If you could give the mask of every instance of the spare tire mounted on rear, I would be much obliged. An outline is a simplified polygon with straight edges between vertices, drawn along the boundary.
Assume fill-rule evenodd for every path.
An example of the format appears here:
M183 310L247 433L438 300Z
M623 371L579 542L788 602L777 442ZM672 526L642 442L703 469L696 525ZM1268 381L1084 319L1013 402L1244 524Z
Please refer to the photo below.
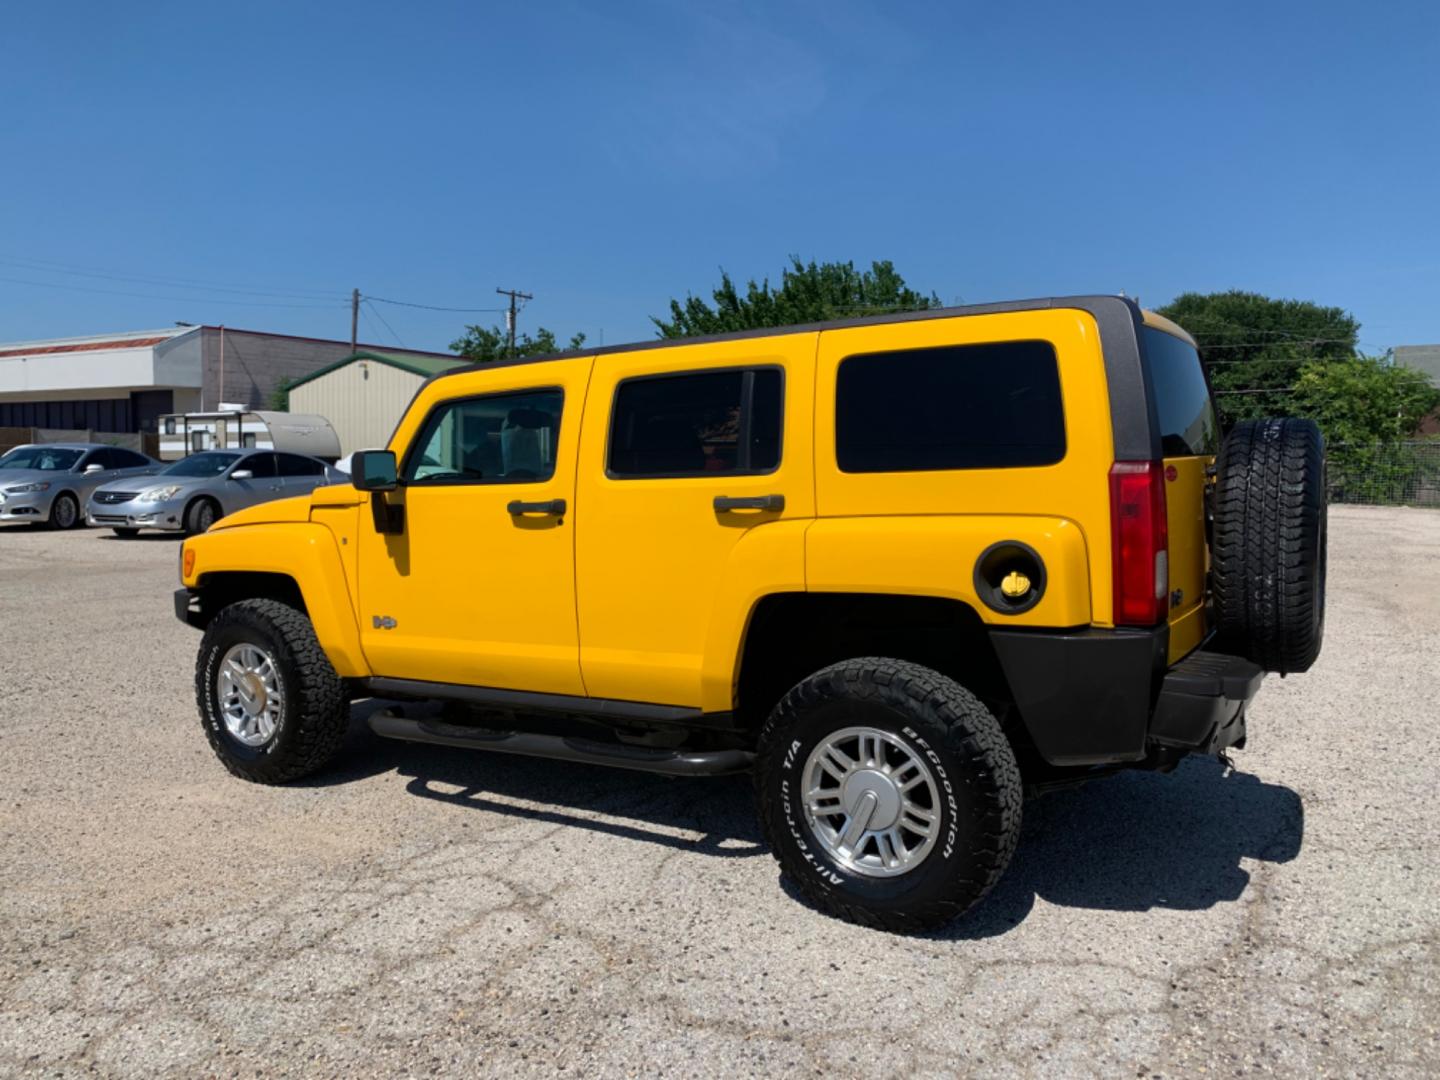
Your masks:
M1323 634L1326 561L1326 481L1323 437L1313 420L1272 418L1238 423L1225 440L1218 459L1212 552L1217 633L1223 646L1271 671L1283 674L1308 670L1319 654Z

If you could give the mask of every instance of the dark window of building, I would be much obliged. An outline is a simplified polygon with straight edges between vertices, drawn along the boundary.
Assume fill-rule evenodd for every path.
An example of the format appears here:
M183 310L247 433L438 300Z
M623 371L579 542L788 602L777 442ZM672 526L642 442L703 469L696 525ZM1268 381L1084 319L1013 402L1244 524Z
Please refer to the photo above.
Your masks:
M1058 463L1065 455L1066 437L1057 359L1053 345L1042 340L937 347L859 355L846 358L839 365L836 400L836 446L839 468L847 473L892 472L1040 466Z
M554 473L564 394L559 388L465 398L440 404L430 414L406 461L403 474L409 484L445 484L529 482L548 480Z
M241 434L241 445L245 448L252 448L256 446L256 433L252 432L247 432Z
M279 473L282 477L307 477L323 475L325 470L323 464L317 460L300 455L285 453L278 453Z
M1160 429L1162 455L1167 456L1194 456L1215 454L1218 449L1218 426L1212 398L1197 351L1186 342L1158 329L1145 327L1143 332L1152 393L1155 399Z
M208 438L210 433L204 429L198 429L190 432L190 449L192 453L200 452L206 449Z
M172 435L176 433L176 418L172 416L164 418L164 433Z
M782 422L782 377L779 368L759 368L635 378L621 383L617 389L612 414L608 467L612 476L627 478L769 473L779 466Z

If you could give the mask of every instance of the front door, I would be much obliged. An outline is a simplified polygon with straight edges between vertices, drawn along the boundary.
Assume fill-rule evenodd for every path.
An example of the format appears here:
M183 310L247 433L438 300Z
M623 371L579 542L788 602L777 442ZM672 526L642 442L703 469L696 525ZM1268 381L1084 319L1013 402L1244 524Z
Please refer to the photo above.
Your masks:
M574 596L573 531L575 464L581 413L591 361L585 358L534 366L522 365L442 381L416 401L425 414L402 449L397 492L371 495L395 506L393 532L381 532L367 519L360 528L360 631L365 654L377 676L582 696Z
M576 565L582 668L587 689L593 697L680 705L718 712L731 708L735 643L761 590L804 590L803 532L814 513L811 443L815 333L621 353L597 358L587 398L578 493Z

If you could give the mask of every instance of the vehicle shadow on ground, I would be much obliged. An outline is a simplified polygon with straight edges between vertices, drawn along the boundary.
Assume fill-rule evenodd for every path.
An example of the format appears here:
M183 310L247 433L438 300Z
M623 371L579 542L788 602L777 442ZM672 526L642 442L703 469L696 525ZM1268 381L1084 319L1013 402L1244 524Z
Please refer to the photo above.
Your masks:
M1009 869L989 897L967 917L931 936L951 941L1004 935L1028 916L1038 898L1055 905L1103 911L1200 910L1239 899L1251 877L1241 862L1242 858L1283 864L1300 853L1304 834L1304 803L1294 790L1239 771L1227 775L1215 759L1191 757L1170 774L1127 772L1073 791L1055 793L1027 802L1020 844Z
M408 743L374 736L366 722L370 714L393 703L371 700L352 705L352 724L342 755L327 773L309 782L316 787L347 783L392 770L411 779L406 789L411 795L471 810L585 829L590 831L723 858L753 857L768 854L756 819L749 776L675 778L604 766L596 766L501 753Z
M1214 759L1193 757L1170 774L1126 773L1026 802L1020 843L1009 869L989 897L969 915L928 936L943 940L979 939L1006 934L1029 915L1037 898L1058 906L1107 911L1200 910L1238 899L1251 878L1240 861L1288 862L1300 853L1304 832L1303 803L1294 790L1239 771L1228 775ZM760 832L749 777L671 778L614 768L394 741L373 736L364 720L387 702L356 702L345 752L328 773L310 782L318 786L348 783L393 770L409 778L408 793L456 807L569 826L670 848L729 858L768 854ZM800 903L809 903L783 878L780 885Z

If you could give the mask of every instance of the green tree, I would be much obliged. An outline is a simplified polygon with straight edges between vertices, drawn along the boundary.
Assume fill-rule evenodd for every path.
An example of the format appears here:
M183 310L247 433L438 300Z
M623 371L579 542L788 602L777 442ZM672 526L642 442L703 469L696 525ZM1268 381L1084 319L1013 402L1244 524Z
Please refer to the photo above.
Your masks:
M463 336L450 344L451 350L469 359L479 362L487 362L508 357L508 333L500 326L486 327L470 325ZM519 357L537 356L584 348L585 334L576 333L564 348L558 344L555 333L541 326L533 337L528 333L517 333L515 355Z
M720 284L712 293L713 305L691 294L684 301L670 300L670 319L651 317L660 338L677 338L767 327L786 326L887 312L925 309L942 306L937 295L924 295L908 287L889 261L874 262L869 270L859 272L852 262L805 263L793 255L790 267L783 269L779 288L772 288L768 278L759 283L749 280L743 294L723 269Z
M289 412L289 394L291 386L298 380L289 376L283 376L276 383L269 396L267 404L268 409L272 411Z
M1339 307L1327 307L1305 301L1276 299L1254 293L1235 290L1210 294L1184 293L1158 311L1181 325L1195 337L1227 422L1269 415L1284 415L1294 412L1292 392L1302 367L1311 361L1348 360L1356 355L1359 323Z
M1414 436L1422 420L1440 405L1440 392L1423 374L1395 364L1392 357L1357 356L1348 359L1306 362L1301 368L1291 395L1293 413L1314 419L1325 433L1332 484L1348 500L1391 502L1403 500L1403 494L1434 471L1428 456L1406 452L1392 444Z

